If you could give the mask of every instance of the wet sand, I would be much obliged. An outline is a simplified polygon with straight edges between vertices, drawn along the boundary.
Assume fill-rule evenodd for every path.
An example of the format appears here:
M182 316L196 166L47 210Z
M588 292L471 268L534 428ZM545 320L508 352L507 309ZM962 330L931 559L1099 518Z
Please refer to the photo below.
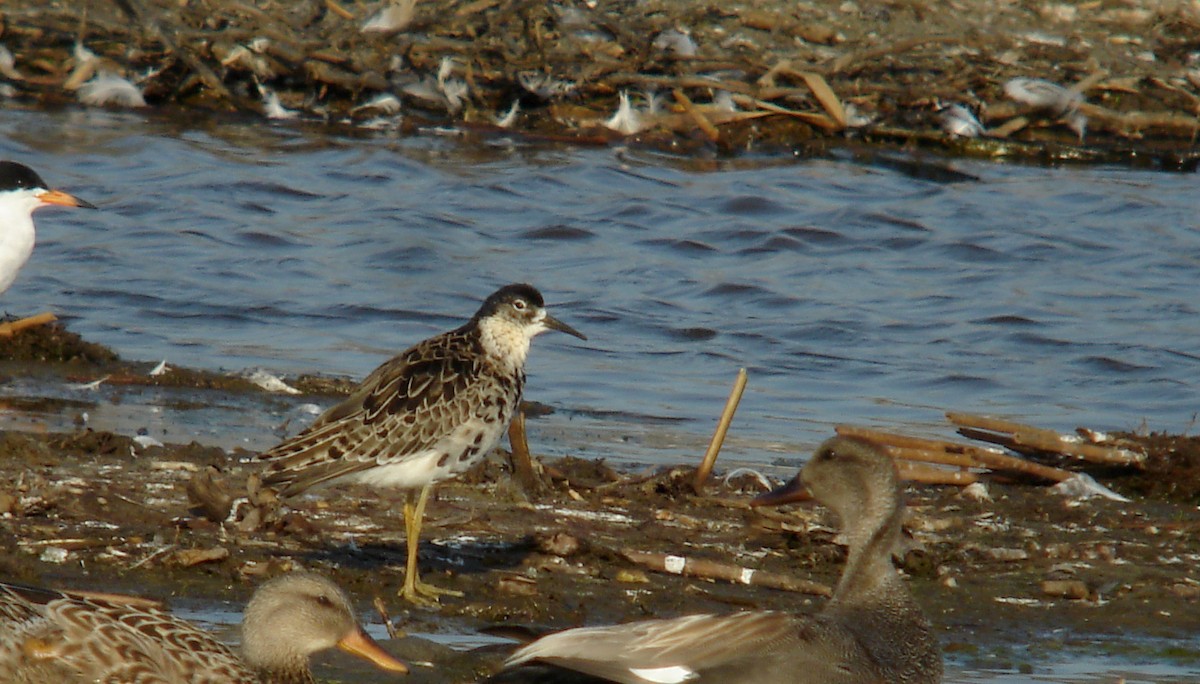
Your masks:
M213 601L244 601L258 581L297 566L331 574L365 609L378 596L402 630L466 635L495 625L552 628L697 612L760 608L813 611L823 602L819 586L835 583L844 551L835 542L828 513L816 507L762 512L745 504L761 487L751 476L715 484L699 497L689 489L693 463L651 472L622 473L595 462L572 459L544 463L544 490L531 494L513 478L507 455L499 452L465 477L438 487L428 510L421 551L423 579L465 592L433 609L412 609L397 601L405 552L398 496L356 486L335 486L280 504L265 495L246 496L246 483L257 467L240 462L248 455L201 444L141 446L128 436L80 429L70 432L8 431L0 435L0 514L0 576L21 582ZM1200 626L1200 580L1194 573L1200 554L1200 439L1126 435L1148 449L1147 471L1091 470L1099 481L1133 501L1073 500L1034 483L988 481L986 500L957 487L912 485L908 488L910 547L897 561L931 618L950 658L993 658L1003 644L1032 645L1032 652L1050 653L1090 636L1117 636L1133 656L1189 660L1196 656L1187 640L1174 652L1160 652L1157 639L1193 639ZM227 391L260 392L243 381L190 370L149 377L149 364L127 363L87 346L69 333L46 328L17 343L33 355L4 363L8 380L30 374L76 382L108 376L111 382L225 387ZM461 654L417 639L396 639L387 646L410 660L437 662L437 668L417 667L413 681L464 682L496 665L499 653ZM800 592L657 572L631 552L672 555L789 579ZM34 397L10 401L8 411L29 410ZM79 406L63 405L37 409L82 414ZM53 342L62 352L55 358L38 353ZM335 381L320 391L331 392L346 385Z
M999 3L971 0L934 4L821 1L798 4L758 0L726 5L688 0L554 4L531 0L454 0L436 3L398 2L393 15L367 29L389 3L328 0L299 2L125 0L79 4L18 0L3 7L3 43L14 54L14 67L4 70L10 105L38 107L91 102L176 116L202 113L244 115L408 132L447 125L482 134L520 135L586 144L632 141L684 154L820 154L831 147L929 148L956 155L1055 163L1115 163L1174 170L1196 170L1200 65L1194 43L1200 12L1190 3ZM1014 99L1010 85L1015 78L1044 79L1064 90L1043 101L1037 93ZM93 86L97 72L130 78L126 95L105 96ZM963 105L977 121L945 123L946 106ZM622 95L629 96L636 115L614 122ZM91 54L74 50L78 40Z

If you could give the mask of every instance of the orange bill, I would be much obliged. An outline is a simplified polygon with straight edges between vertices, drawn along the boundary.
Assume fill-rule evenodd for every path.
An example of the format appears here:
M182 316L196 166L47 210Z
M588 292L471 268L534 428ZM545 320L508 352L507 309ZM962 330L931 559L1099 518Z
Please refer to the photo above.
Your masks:
M751 500L750 505L755 507L762 506L776 506L812 500L812 496L798 474L793 479L777 488L760 495Z
M86 201L60 190L47 190L36 198L44 204L51 204L63 206L97 209L94 205Z
M337 643L338 648L344 651L367 660L371 662L381 669L392 672L401 673L406 673L410 670L403 662L399 661L382 649L383 648L361 629L356 629Z

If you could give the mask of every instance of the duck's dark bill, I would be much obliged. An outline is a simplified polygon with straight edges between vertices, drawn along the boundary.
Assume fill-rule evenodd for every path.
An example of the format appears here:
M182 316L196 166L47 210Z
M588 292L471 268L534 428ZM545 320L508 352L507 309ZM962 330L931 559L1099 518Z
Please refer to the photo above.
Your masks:
M812 496L798 475L791 480L778 488L764 493L754 498L750 503L753 507L768 506L776 506L812 500Z

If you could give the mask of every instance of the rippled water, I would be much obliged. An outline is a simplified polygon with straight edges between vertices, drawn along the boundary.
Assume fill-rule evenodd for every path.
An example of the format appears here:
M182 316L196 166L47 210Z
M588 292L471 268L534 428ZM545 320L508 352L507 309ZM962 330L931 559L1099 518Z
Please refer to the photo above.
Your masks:
M259 366L281 373L316 371L361 377L390 355L423 337L457 325L498 285L524 279L543 289L555 314L590 335L587 344L555 333L537 339L531 358L528 397L559 408L546 449L641 460L685 457L703 447L739 365L749 368L750 384L731 433L728 459L762 462L810 448L842 421L949 434L940 413L946 409L987 412L1054 428L1189 430L1197 412L1199 239L1195 177L1102 168L1049 169L954 161L960 175L931 174L914 163L846 158L693 162L618 148L564 148L479 137L356 135L251 122L196 126L101 112L9 113L0 122L0 154L30 163L49 180L102 206L102 212L42 210L36 255L2 302L9 312L52 310L71 318L71 328L132 358L214 369Z
M240 122L218 125L91 112L6 113L0 120L0 155L30 163L49 180L103 207L103 212L39 211L39 244L33 259L1 303L7 311L25 314L49 308L70 319L71 328L134 359L232 371L257 365L282 374L315 371L361 377L393 353L430 334L458 325L497 285L525 279L543 289L556 315L590 335L588 343L550 333L534 342L527 397L557 407L557 415L531 423L535 451L649 462L695 458L704 446L738 367L748 367L751 380L722 459L756 463L793 460L844 421L946 435L943 409L991 413L1054 428L1190 430L1197 410L1200 240L1196 178L1104 168L1047 169L953 161L959 175L939 173L915 159L860 159L850 154L815 160L688 161L620 148L562 148L508 140L433 134L404 138ZM981 666L951 671L952 681L1163 681L1195 672L1089 659L1026 675ZM225 403L188 425L197 434L265 447L276 439L268 430L292 405L279 402L253 407ZM122 401L96 410L128 425L156 425L133 395L154 404L157 390L124 389Z

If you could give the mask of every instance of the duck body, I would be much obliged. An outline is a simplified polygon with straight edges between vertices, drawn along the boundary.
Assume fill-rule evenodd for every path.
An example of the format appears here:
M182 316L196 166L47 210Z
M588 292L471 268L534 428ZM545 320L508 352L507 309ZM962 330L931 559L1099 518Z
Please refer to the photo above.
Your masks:
M312 653L335 646L370 660L382 669L405 673L406 667L386 654L359 627L344 593L323 576L296 571L262 584L247 606L243 626L243 655L239 655L207 632L163 609L157 602L130 597L76 593L0 583L0 682L16 684L306 684L314 682L307 660Z
M125 682L143 684L216 684L221 681L236 684L261 684L262 680L225 645L189 623L153 605L140 605L46 590L0 584L0 681L18 684L73 684L87 682Z
M833 509L842 522L842 536L849 548L846 566L831 599L822 612L809 616L776 611L750 611L725 615L697 615L600 627L584 627L548 635L516 651L506 664L506 669L488 681L494 684L593 684L598 681L630 684L935 684L941 680L943 662L930 624L891 563L891 553L899 541L904 508L893 462L871 442L839 436L823 443L795 480L762 500L765 505L784 502L791 493L806 486L814 498Z

